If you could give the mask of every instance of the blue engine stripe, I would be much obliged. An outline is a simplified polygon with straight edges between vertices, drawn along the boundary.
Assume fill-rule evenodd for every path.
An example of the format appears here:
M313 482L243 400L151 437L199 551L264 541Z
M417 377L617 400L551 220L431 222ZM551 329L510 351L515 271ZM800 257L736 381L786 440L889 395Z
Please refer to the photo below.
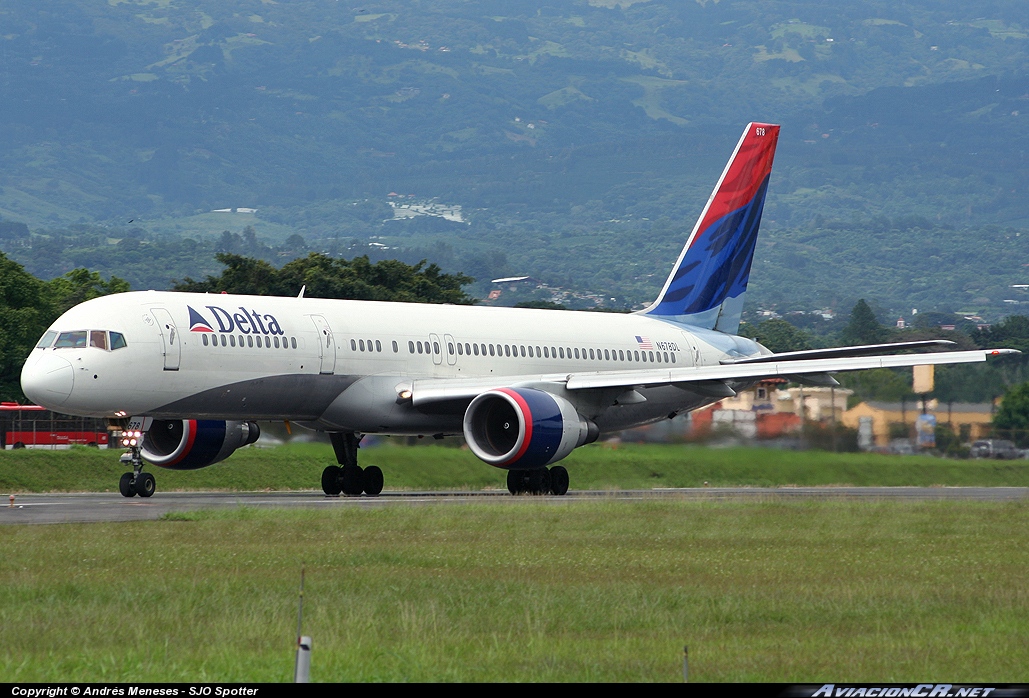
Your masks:
M221 449L226 437L226 422L218 420L196 420L196 434L191 448L184 458L177 463L166 467L173 470L191 470L203 468L213 463Z
M532 436L529 446L521 458L507 464L507 468L531 469L545 466L556 454L562 440L564 424L560 409L553 396L543 391L531 389L512 389L524 399L532 414L522 416L532 424Z

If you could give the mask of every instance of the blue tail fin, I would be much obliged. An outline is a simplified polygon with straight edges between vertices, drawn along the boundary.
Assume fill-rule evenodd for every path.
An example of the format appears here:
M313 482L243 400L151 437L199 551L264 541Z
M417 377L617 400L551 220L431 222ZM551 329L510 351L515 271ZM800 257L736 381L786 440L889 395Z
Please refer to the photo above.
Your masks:
M690 325L735 334L738 330L761 217L780 127L772 124L750 123L747 127L662 289L656 301L642 313Z

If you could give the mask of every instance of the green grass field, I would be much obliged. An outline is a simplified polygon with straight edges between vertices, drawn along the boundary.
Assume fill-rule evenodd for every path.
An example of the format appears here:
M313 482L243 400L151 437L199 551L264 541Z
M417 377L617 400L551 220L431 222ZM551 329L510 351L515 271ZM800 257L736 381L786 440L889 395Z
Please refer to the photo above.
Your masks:
M160 522L4 527L0 543L0 671L5 681L290 681L292 674L298 578L302 561L307 567L304 633L314 637L313 681L681 681L681 646L690 646L691 680L812 682L1029 681L1029 545L1029 507L1025 502L771 501L549 502L526 499L497 505L467 504L278 511L224 510L173 515Z
M1029 461L965 461L923 457L742 448L717 449L680 445L623 445L616 449L598 444L579 448L561 464L568 466L572 489L632 489L662 487L737 486L816 486L837 484L895 486L1029 486ZM179 472L151 468L158 480L158 492L178 490L318 490L322 467L335 462L330 446L318 444L294 444L270 449L244 448L222 463L199 471ZM117 462L120 451L77 448L67 451L0 451L0 492L117 491L118 477L127 470ZM461 489L506 488L505 472L485 465L466 450L439 446L406 447L388 444L360 451L362 465L380 464L386 476L386 490Z

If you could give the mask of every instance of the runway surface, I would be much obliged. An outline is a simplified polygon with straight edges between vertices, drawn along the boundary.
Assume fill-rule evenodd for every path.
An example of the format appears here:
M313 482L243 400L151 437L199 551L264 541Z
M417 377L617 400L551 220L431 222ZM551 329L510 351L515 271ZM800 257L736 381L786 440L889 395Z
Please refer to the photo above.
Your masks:
M611 491L570 491L566 496L514 497L505 491L449 492L386 492L376 497L328 497L319 492L258 492L236 493L212 492L158 492L150 499L124 498L117 493L30 494L16 496L13 508L0 503L0 524L45 524L83 522L121 522L159 519L167 513L227 507L311 508L366 507L476 503L509 504L530 499L550 504L571 504L584 501L628 501L690 499L695 500L737 498L742 500L780 498L839 498L929 500L973 500L999 502L1029 498L1029 487L792 487L770 488L742 487L738 488L694 488Z

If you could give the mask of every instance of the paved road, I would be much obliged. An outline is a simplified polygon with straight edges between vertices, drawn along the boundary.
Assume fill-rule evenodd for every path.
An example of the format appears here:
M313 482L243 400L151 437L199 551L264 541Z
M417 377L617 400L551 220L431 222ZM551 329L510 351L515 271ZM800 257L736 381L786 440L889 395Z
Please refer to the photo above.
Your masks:
M170 512L237 506L283 508L301 507L308 508L367 507L485 502L500 504L524 501L524 497L512 497L506 491L456 492L387 492L378 497L327 497L319 492L259 493L205 493L158 492L152 499L124 498L116 493L97 493L17 495L14 507L7 507L5 499L0 499L0 524L44 524L78 522L108 522L154 520ZM616 491L574 491L563 497L539 497L539 501L556 504L604 500L624 501L666 499L773 498L854 498L877 499L1007 501L1029 498L1028 487L784 487L780 488L692 488Z

